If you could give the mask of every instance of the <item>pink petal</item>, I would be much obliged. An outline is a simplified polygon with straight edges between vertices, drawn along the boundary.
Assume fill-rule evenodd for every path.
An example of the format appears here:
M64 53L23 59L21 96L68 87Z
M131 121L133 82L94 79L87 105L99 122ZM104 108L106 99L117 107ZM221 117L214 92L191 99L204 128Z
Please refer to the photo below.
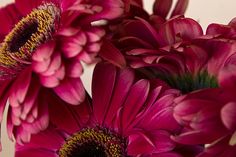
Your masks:
M106 20L117 18L124 12L124 3L120 0L105 0L103 1L97 1L92 4L93 5L91 9L95 12L93 15L88 17L90 21L96 21L104 19L108 19Z
M24 100L26 96L31 80L32 74L31 68L29 68L25 69L20 75L19 74L17 78L12 85L12 89L9 97L9 101L11 106L16 107L20 105Z
M159 153L168 152L172 150L176 147L176 143L173 141L172 140L170 137L171 134L169 132L162 130L154 130L149 133L153 142L154 143L156 148L154 152L157 153ZM170 122L169 124L171 124Z
M119 110L119 109L123 104L126 98L129 93L131 85L133 84L134 78L134 72L129 69L125 69L117 72L116 82L113 91L114 91L113 94L110 104L109 108L105 117L105 124L108 126L110 126L112 123L115 117L115 116Z
M84 126L90 118L90 116L92 112L90 104L88 100L86 98L84 102L79 105L74 106L66 104L66 103L56 97L55 99L52 99L52 101L50 105L49 106L50 116L50 120L54 126L55 125L58 128L64 130L69 133L73 134ZM63 116L57 116L59 115L65 115Z
M185 12L187 8L189 1L190 0L178 0L173 11L171 15L171 17L178 15L183 15Z
M132 134L129 136L128 141L129 141L127 150L129 155L136 156L139 154L147 154L152 153L155 148L155 144L152 141L151 137L149 137L142 132L138 132L134 134Z
M182 155L178 154L177 153L173 151L173 152L162 153L152 154L152 157L184 157Z
M62 50L64 54L67 58L75 57L77 55L82 51L83 51L83 47L85 46L87 42L87 38L84 32L81 31L74 36L65 38L64 40L63 38L62 45Z
M62 80L64 79L65 75L65 69L64 65L60 65L62 66L58 69L57 70L54 74L49 76L39 75L41 84L46 87L51 88L53 88L59 85Z
M234 65L227 65L229 66L225 66L219 73L219 76L218 77L219 83L221 87L234 90L236 87L236 76L234 72L236 70L236 66Z
M33 70L37 73L45 72L48 68L51 62L51 58L48 59L41 62L35 61L33 61L31 65Z
M24 150L25 149L17 151L15 153L15 157L47 157L45 156L50 157L56 157L59 155L55 154L57 153L50 150L34 149L26 149Z
M43 62L49 59L50 57L53 53L55 49L55 44L57 44L53 41L48 41L48 42L44 44L38 48L37 49L34 53L32 57L33 60L39 62Z
M210 136L209 135L209 134L204 133L200 131L188 131L190 132L180 134L179 136L172 136L171 138L175 141L179 143L186 144L196 144L209 143L214 141L215 139Z
M209 50L208 50L211 54L209 55L213 56L209 59L208 64L208 73L212 75L217 76L218 73L223 66L224 64L231 55L235 53L233 44L228 42L229 41L217 40L211 40L207 46L208 49L211 49ZM217 63L216 61L217 59Z
M171 0L155 0L155 2L153 6L153 11L155 15L158 15L165 19L171 8L173 1Z
M21 116L20 114L21 119L26 119L27 115L33 108L35 104L35 101L37 101L37 97L39 96L39 92L41 87L39 82L34 80L34 81L31 82L32 87L31 85L28 90L27 95L22 105L21 112Z
M58 53L54 53L51 57L51 61L49 66L48 66L47 70L41 73L41 75L47 76L54 75L62 65L63 64L62 61L61 55Z
M227 128L231 130L235 130L236 126L236 120L235 122L236 116L236 103L232 102L230 102L224 106L221 111L221 118L224 124Z
M94 110L94 115L97 121L98 121L101 125L103 121L110 106L110 100L112 96L115 83L116 75L116 67L108 63L98 63L95 67L93 75L92 88L92 94Z
M100 41L103 36L105 35L105 31L102 29L97 28L93 28L89 30L86 34L90 42L96 42Z
M175 18L169 21L162 26L158 31L158 38L157 40L160 45L161 46L165 46L173 44L181 41L182 40L190 40L198 37L202 35L203 33L203 31L199 23L192 19L188 18L183 18L179 17L181 18Z
M69 27L70 28L66 27L67 28L62 27L57 33L57 35L59 35L69 37L75 35L80 31L81 31L81 30L77 28Z
M15 5L16 4L11 4L7 5L7 6L0 9L0 21L4 21L4 24L1 25L0 33L3 37L9 33L17 22L22 18L21 15L17 9ZM0 39L1 43L3 39Z
M110 42L106 41L105 41L101 48L101 52L100 50L99 55L100 56L104 59L117 66L121 67L125 67L126 63L125 59L121 52L113 45Z
M159 44L157 43L158 37L157 32L153 26L145 20L141 18L137 18L137 20L134 20L127 23L124 27L124 31L126 32L126 36L133 36L141 39L144 40L149 43L154 47L155 47ZM141 30L143 31L140 31Z
M72 77L74 78L79 77L81 76L83 72L83 68L80 62L80 60L79 62L76 58L75 60L69 60L68 64L67 62L66 65L66 74L68 77Z
M53 89L59 97L68 103L75 105L77 105L81 103L85 98L85 91L82 83L80 79L81 78L67 78L63 80L62 80L60 84L54 88Z
M36 148L36 149L40 147L42 148L51 149L49 150L59 149L64 142L64 138L66 138L62 136L63 133L61 131L54 128L50 126L48 129L37 134L33 135L32 136L30 142L25 144L23 147L24 148ZM17 145L16 148L16 150L20 150L21 148L22 147ZM47 142L45 142L45 139L47 139Z
M123 106L122 115L122 119L121 124L124 131L128 131L126 129L135 118L142 108L147 98L150 86L149 82L146 80L141 80L137 82L131 87L131 88L125 102L124 102Z

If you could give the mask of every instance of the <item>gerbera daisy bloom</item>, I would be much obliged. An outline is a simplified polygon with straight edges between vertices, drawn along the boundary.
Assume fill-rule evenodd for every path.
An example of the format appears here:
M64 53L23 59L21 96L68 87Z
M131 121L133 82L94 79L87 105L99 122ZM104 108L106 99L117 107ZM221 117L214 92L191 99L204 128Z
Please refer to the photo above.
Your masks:
M184 127L183 132L177 136L173 136L172 139L179 143L186 144L198 144L205 145L205 150L198 157L211 157L216 156L223 157L227 156L230 157L235 155L236 142L235 138L236 126L235 120L236 106L236 101L234 92L221 88L213 88L209 89L201 90L187 94L178 98L174 100L177 105L174 109L174 116L179 123Z
M1 43L0 48L0 83L1 87L0 96L0 122L2 119L3 112L8 99L10 106L8 113L8 131L10 138L16 137L17 142L29 140L30 134L46 128L48 122L47 109L49 96L48 93L53 92L69 104L78 105L85 99L85 92L80 77L82 70L81 61L91 64L100 48L101 40L105 33L102 27L95 26L91 23L98 20L107 20L115 18L121 15L123 10L123 5L122 1L116 0L95 1L79 0L16 0L15 3L10 4L0 9L0 19L5 22L1 25L0 34Z
M156 80L149 81L144 79L137 79L132 70L128 68L121 70L110 64L106 63L99 63L95 68L93 76L92 89L92 105L86 104L87 102L79 106L67 106L57 102L51 106L50 110L53 112L50 116L52 126L45 131L33 136L30 142L22 146L18 145L16 148L16 157L31 156L39 157L40 156L56 157L89 156L117 156L121 157L126 156L168 156L181 157L181 151L184 146L177 146L174 142L170 140L170 136L179 132L181 128L177 124L172 115L173 107L173 100L180 92L170 89L165 84L160 81ZM192 149L185 148L185 153ZM57 115L63 113L63 117ZM195 148L192 151L198 152ZM191 156L194 154L185 156Z
M173 0L155 0L153 7L153 14L149 15L139 2L135 1L129 1L130 3L129 7L126 11L123 17L119 20L115 22L114 27L112 24L108 25L107 32L110 34L108 40L102 46L102 48L99 54L101 57L110 62L119 66L123 66L128 65L136 68L145 62L145 56L150 55L150 51L161 49L168 47L169 48L180 43L181 41L191 39L203 34L202 30L199 24L192 19L180 17L185 13L188 4L188 0L178 0L172 12L170 11L173 4ZM181 26L185 26L182 30ZM167 17L170 12L171 15ZM136 50L139 51L137 54ZM130 51L134 50L135 52ZM112 44L110 43L112 40Z

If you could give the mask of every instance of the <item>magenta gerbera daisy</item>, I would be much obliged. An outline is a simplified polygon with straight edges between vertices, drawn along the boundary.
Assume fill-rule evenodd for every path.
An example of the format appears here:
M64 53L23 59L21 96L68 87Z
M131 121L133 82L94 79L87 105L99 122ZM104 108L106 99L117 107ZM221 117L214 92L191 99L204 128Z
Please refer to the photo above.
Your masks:
M0 9L0 19L5 22L1 25L0 34L1 43L0 48L0 83L1 87L0 110L0 118L2 119L3 112L8 99L10 106L8 113L8 132L10 137L16 136L17 142L26 142L29 138L31 133L37 133L37 131L45 129L48 123L48 112L47 108L51 93L57 95L69 104L78 105L85 99L85 91L80 79L83 69L80 62L92 63L101 46L101 38L106 34L102 27L91 24L95 21L112 19L121 15L123 10L123 5L122 1L116 0L97 1L77 0L16 0L15 3L7 5L6 7Z
M52 126L45 131L33 136L30 142L22 146L17 145L16 152L16 157L31 156L65 157L80 156L100 156L105 157L116 156L120 157L129 156L173 156L180 157L182 153L185 154L189 150L198 152L196 148L192 149L183 149L184 145L178 145L170 140L170 136L178 133L181 129L174 119L172 114L173 108L173 100L180 92L170 89L165 84L158 80L149 81L144 79L137 79L131 69L127 68L121 70L110 64L106 63L99 63L95 68L93 77L92 88L92 105L86 104L86 100L81 106L67 106L57 102L51 106L50 110L53 112L50 116ZM63 113L63 117L57 115ZM185 155L189 157L193 155Z
M235 153L236 144L235 139L236 125L235 121L236 105L235 92L230 91L225 89L216 88L214 89L208 89L196 91L180 97L174 100L177 105L174 109L174 116L179 123L184 127L183 132L177 136L174 136L171 138L180 143L185 144L198 144L205 145L205 150L198 156L203 157L210 157L217 156L221 157L228 156L233 156Z

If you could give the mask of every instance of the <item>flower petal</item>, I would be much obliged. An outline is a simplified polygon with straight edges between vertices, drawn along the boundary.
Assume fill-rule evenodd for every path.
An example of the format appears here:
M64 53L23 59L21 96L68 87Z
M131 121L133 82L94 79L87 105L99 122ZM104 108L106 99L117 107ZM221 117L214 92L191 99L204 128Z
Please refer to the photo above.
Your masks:
M178 0L173 11L171 15L171 17L178 15L183 15L185 12L187 8L189 1L190 0Z
M102 124L105 117L105 115L109 108L109 103L112 96L116 77L116 67L108 63L98 63L94 69L92 87L92 94L94 110L94 115L98 123Z
M51 157L55 157L59 156L55 153L57 152L53 152L49 150L35 149L25 149L21 150L15 152L15 157L46 157L44 156Z
M235 122L236 116L236 103L234 102L230 102L224 106L221 111L221 118L224 124L227 128L231 130L235 130L236 128L236 120Z
M59 85L53 88L53 89L60 98L61 98L68 103L75 105L77 105L81 103L85 98L85 90L83 86L82 81L81 82L80 78L65 78L65 79L61 81Z
M169 12L171 8L173 1L174 0L155 0L153 7L153 13L156 15L158 15L165 19Z
M121 52L113 45L110 42L106 41L102 44L101 51L99 53L100 56L104 59L111 63L120 67L125 67L126 63L125 59Z
M131 88L127 97L126 100L123 105L122 116L121 126L122 126L124 132L129 130L126 129L135 118L142 108L147 98L149 91L150 85L148 81L146 80L140 80L134 84Z

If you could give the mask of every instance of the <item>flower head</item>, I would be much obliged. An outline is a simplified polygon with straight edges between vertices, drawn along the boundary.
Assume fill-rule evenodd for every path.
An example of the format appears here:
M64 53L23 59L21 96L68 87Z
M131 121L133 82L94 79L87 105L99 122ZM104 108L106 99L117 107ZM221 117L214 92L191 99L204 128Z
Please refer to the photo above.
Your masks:
M51 124L53 124L49 129L36 135L33 135L31 142L23 146L17 146L16 157L26 156L30 154L33 155L64 156L62 157L95 155L108 156L147 156L158 155L163 156L167 155L180 156L179 146L170 139L170 136L178 133L181 129L173 118L172 112L173 110L173 100L180 92L170 89L159 80L150 81L142 79L137 79L131 69L127 68L121 70L108 63L99 63L95 68L93 77L92 98L92 105L84 103L79 106L65 106L59 103L53 104L51 109L57 113L51 114ZM47 145L41 145L40 141L50 136L53 135L53 138L49 138ZM58 116L62 111L65 117ZM39 147L45 151L39 151ZM50 147L47 146L50 142Z
M59 98L70 104L77 105L81 103L85 97L85 92L80 77L83 70L81 62L92 63L100 48L101 42L101 38L106 34L101 26L95 26L91 23L98 20L109 20L117 17L121 15L123 10L123 2L110 0L102 1L57 0L17 0L12 4L0 9L0 17L6 22L10 18L10 21L3 24L0 34L0 39L2 43L0 45L0 70L1 97L0 102L0 117L1 119L8 99L10 106L8 113L8 133L11 138L15 137L17 142L22 143L29 141L30 135L46 128L48 124L48 108L50 101L54 101Z
M183 144L196 144L205 145L205 150L200 156L210 155L213 156L217 154L224 156L225 153L230 155L231 157L234 153L235 145L235 135L236 127L235 118L236 106L234 92L220 88L213 89L208 89L196 91L180 97L174 100L177 105L174 109L174 116L176 119L184 128L182 133L178 135L171 137L176 141Z

